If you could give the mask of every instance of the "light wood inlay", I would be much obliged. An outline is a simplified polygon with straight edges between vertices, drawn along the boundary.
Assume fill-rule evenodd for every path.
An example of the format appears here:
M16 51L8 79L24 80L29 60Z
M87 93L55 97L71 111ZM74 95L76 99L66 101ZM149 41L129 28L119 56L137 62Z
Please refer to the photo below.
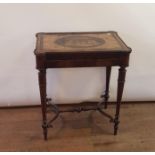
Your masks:
M119 37L116 32L94 32L89 33L85 32L86 33L38 33L37 36L37 49L36 49L38 53L51 52L78 52L85 51L87 52L94 51L131 51Z

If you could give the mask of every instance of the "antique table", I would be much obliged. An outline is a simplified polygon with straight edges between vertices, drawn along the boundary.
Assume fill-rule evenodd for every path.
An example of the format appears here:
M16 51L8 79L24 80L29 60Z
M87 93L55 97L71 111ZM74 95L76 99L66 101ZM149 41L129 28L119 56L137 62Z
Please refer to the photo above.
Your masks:
M47 129L52 126L52 122L58 117L61 112L78 112L90 110L98 110L102 114L110 119L110 121L114 123L114 135L118 134L117 133L119 121L119 114L121 101L125 79L126 69L129 63L129 56L131 52L131 48L128 47L121 39L116 32L110 31L106 32L78 32L66 33L68 32L62 33L37 33L36 35L37 39L36 48L34 52L36 57L36 67L39 71L38 77L39 79L40 95L41 99L42 113L43 121L42 126L44 135L44 139L47 140ZM46 69L51 68L58 68L81 67L106 67L106 83L105 94L101 95L102 100L96 104L94 104L90 107L81 105L80 103L78 107L76 104L74 109L62 110L61 109L59 104L55 104L51 102L51 99L47 98L46 91ZM104 107L106 110L109 96L109 85L111 69L112 66L119 66L118 83L117 93L116 112L114 118L105 112ZM51 120L47 120L47 116L48 108L56 114Z

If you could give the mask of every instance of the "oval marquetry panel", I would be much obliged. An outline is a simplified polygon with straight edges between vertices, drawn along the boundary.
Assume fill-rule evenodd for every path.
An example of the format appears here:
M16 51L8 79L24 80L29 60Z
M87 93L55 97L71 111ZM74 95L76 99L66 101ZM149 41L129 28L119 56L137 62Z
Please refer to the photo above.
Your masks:
M63 37L56 40L55 43L62 46L76 48L81 48L94 47L104 44L105 42L104 40L99 38L88 36L66 36L68 37Z

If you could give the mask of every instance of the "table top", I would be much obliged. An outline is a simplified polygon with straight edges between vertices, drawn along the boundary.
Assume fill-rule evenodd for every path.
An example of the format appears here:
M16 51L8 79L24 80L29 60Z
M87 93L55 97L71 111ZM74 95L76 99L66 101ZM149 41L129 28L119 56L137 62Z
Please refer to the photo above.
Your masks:
M38 33L36 34L37 40L35 52L35 54L40 54L54 52L131 52L131 48L128 47L122 40L118 35L117 32L111 31L107 31L109 32L74 32L54 33Z

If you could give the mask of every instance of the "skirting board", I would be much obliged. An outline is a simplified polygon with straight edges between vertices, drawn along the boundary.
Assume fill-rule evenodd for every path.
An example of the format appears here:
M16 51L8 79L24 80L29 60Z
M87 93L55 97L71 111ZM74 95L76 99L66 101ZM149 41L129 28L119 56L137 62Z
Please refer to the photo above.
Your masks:
M0 109L6 109L21 108L30 108L41 107L41 105L39 104L37 105L24 105L18 106L20 105L16 106L1 106ZM155 101L122 101L122 104L151 104L155 103ZM77 107L79 104L85 104L89 105L93 106L91 105L96 104L99 102L83 102L79 103L76 103ZM68 107L72 107L73 105L74 104L75 106L75 103L68 103L70 104L65 103L67 104L59 104L57 105L64 107L62 106ZM109 105L114 104L117 102L108 102L108 104L111 104Z

